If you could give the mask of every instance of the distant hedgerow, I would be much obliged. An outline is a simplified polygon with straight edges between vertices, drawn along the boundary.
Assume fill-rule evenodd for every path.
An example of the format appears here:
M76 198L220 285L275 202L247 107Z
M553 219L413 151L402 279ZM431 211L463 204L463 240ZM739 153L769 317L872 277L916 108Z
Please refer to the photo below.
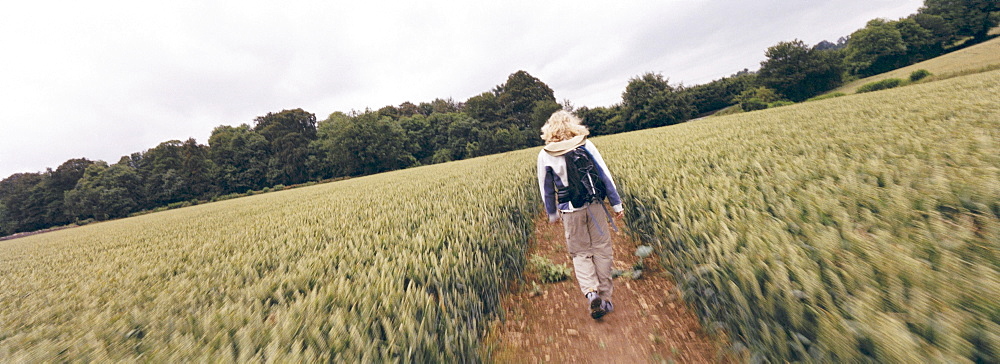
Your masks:
M873 82L865 84L859 87L856 91L856 93L863 93L893 88L900 86L904 84L904 80L897 78L890 78L882 80Z
M846 95L845 93L841 92L834 92L836 93L832 93L813 97L806 100L806 102L812 101L816 101L833 98L844 96Z
M778 101L772 102L767 104L767 108L773 108L795 104L796 103L788 100L780 100Z

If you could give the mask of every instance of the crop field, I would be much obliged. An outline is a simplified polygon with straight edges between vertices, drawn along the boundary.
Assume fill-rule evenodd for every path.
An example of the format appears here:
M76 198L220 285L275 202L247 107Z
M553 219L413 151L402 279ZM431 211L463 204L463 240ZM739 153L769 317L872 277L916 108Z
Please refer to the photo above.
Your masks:
M970 74L988 70L994 70L1000 68L1000 37L986 42L982 43L908 66L877 75L847 83L828 93L840 92L852 95L861 85L881 80L891 78L907 79L912 72L921 69L925 69L931 72L934 78L948 77L952 75ZM999 27L993 31L1000 31Z
M648 131L612 136L597 140L625 192L630 231L657 247L689 302L699 313L707 330L725 329L736 350L748 347L751 361L886 362L998 362L1000 345L1000 145L1000 70L907 87L692 122Z
M843 362L996 362L1000 347L1000 256L1000 70L906 87L691 122L663 128L595 138L616 177L625 200L628 231L653 245L708 331L725 330L735 349L753 360ZM0 242L0 362L72 361L229 362L265 361L412 362L460 362L482 360L479 339L495 313L503 286L521 273L531 221L539 213L533 149L183 208Z
M375 362L469 362L480 356L479 338L497 306L501 286L519 274L533 216L538 210L533 166L520 165L526 153L479 158L474 163L452 163L201 205L0 242L0 362L104 361L195 362L300 362L304 361Z

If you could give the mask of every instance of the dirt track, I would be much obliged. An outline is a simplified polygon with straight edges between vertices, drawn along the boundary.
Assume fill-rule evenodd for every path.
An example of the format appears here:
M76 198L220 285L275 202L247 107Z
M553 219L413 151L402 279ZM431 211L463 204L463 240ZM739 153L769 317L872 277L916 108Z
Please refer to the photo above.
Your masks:
M716 344L702 331L697 320L675 293L673 282L667 278L651 256L647 261L648 268L639 280L623 277L615 278L615 311L598 320L590 318L585 299L581 294L574 277L562 282L538 285L545 291L540 295L532 296L532 281L537 281L530 272L526 273L525 286L516 288L504 301L506 319L491 336L495 344L494 357L500 363L543 362L568 363L641 363L648 362L705 363L728 362L733 360L721 356ZM537 222L536 239L528 254L542 255L557 263L573 267L565 248L562 224L547 224L543 215ZM624 233L619 232L614 235L615 254L614 269L630 269L638 258L634 254L637 244L627 239Z

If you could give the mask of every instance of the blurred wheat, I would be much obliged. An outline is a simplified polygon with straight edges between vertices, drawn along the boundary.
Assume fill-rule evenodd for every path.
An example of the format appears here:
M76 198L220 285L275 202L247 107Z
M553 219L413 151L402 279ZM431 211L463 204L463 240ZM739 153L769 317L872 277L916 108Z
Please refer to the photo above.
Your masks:
M624 195L629 230L654 248L710 331L726 330L735 351L746 351L750 361L881 362L996 362L1000 339L1000 256L1000 70L971 76L724 117L705 119L663 128L596 138ZM531 224L540 207L534 171L536 149L515 152L190 207L0 242L0 362L100 361L203 362L292 361L377 362L465 362L482 360L479 336L495 314L503 285L520 275Z
M0 362L74 361L231 362L265 361L272 362L332 361L343 362L476 362L481 352L477 339L497 308L500 289L521 272L532 217L538 212L537 187L525 182L533 180L534 167L522 165L526 153L480 158L474 162L452 163L231 200L97 224L0 243Z
M685 297L699 312L708 328L725 328L737 349L749 347L751 361L884 362L996 362L1000 353L1000 255L1000 74L996 71L955 79L732 116L706 119L666 128L607 137L599 141L627 196L628 224L634 234L655 245L682 288Z

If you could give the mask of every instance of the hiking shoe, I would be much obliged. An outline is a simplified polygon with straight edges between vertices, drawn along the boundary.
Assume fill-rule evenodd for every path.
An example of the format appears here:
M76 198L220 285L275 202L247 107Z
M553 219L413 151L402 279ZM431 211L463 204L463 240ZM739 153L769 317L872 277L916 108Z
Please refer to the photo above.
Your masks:
M614 311L613 303L609 300L604 300L602 305L601 307L606 313L610 313Z
M604 304L606 301L602 300L596 292L591 292L586 295L590 304L591 314L591 318L596 319L603 317L608 311L605 310Z

